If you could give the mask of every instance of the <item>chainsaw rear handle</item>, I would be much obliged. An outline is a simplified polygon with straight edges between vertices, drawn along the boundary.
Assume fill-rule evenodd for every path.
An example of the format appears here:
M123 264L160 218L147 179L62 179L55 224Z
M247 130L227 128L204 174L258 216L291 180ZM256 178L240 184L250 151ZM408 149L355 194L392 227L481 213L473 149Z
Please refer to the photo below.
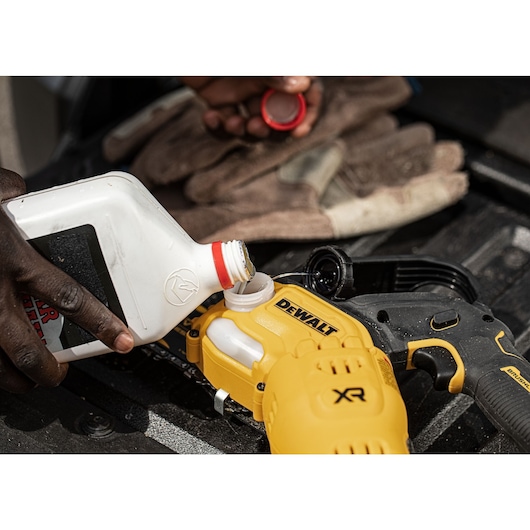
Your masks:
M504 331L500 330L495 337L486 331L483 335L459 339L456 335L450 338L451 342L431 337L409 343L409 357L408 368L417 368L425 370L430 374L436 390L447 390L453 393L463 393L472 397L477 405L496 428L509 434L522 450L530 453L530 363L518 355L513 344Z
M508 364L499 362L498 367L487 372L478 380L475 390L470 393L479 407L493 424L499 429L509 434L525 453L530 453L530 363L514 358Z
M470 395L489 420L499 429L511 436L524 452L530 453L530 363L517 353L515 348L513 335L508 327L492 315L491 310L479 302L470 304L463 300L432 293L390 293L358 296L344 302L334 302L337 306L362 322L370 333L376 345L389 356L395 370L423 369L432 376L435 389Z

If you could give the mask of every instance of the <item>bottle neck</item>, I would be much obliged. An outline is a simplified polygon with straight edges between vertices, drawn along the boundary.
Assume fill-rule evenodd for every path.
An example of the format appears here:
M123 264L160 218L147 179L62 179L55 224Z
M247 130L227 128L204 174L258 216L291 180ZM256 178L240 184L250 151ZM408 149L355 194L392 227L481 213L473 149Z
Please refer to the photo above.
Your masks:
M223 242L218 241L211 244L213 259L216 271L220 284L224 290L232 288L236 282L246 282L252 279L255 273L255 268L249 257L247 247L241 240L233 240L235 241Z

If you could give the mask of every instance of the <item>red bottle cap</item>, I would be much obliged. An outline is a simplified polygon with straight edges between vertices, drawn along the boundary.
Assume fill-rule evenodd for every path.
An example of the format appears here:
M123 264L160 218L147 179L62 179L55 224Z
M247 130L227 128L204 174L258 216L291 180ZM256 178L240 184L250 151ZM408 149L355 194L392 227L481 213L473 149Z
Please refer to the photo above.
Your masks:
M299 125L304 119L306 112L306 102L303 94L286 94L270 88L263 96L261 102L261 113L265 123L275 130L284 131L293 129Z

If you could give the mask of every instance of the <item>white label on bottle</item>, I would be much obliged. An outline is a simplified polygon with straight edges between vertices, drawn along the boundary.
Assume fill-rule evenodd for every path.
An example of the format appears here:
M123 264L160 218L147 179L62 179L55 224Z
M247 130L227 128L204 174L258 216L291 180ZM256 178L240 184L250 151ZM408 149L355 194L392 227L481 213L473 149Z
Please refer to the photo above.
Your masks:
M50 351L60 351L63 347L60 337L63 328L64 318L59 312L43 302L30 296L23 297L23 304L27 315L32 324L42 341Z
M195 273L191 269L183 268L173 272L166 280L164 292L166 300L171 304L177 306L184 305L187 301L198 293L199 289L199 280Z

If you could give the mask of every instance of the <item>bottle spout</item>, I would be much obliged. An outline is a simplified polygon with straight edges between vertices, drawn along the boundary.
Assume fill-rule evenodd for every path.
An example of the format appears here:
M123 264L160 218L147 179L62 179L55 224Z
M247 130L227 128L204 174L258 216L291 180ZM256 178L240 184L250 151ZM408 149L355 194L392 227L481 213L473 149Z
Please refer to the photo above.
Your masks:
M256 269L249 256L248 250L244 242L240 240L235 240L227 242L222 242L218 241L211 244L216 271L221 285L224 290L232 288L238 282L247 282L253 278L256 272Z
M247 281L251 280L256 274L256 269L252 261L251 261L247 247L243 241L238 241L240 246L243 260L243 275L248 276Z

